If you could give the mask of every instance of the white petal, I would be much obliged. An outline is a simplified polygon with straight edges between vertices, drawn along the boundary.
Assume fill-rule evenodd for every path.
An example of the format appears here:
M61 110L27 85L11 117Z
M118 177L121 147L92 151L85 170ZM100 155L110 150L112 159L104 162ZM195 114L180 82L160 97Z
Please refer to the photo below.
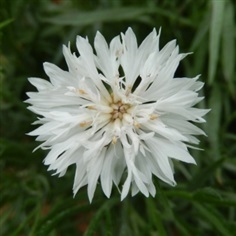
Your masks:
M70 73L65 71L64 71L55 65L51 63L45 62L43 65L46 73L50 79L51 83L55 86L58 87L63 86L74 85L72 77Z
M74 55L76 54L72 54L70 48L70 43L67 48L64 44L63 47L63 54L67 63L68 69L69 67L69 72L73 74L76 78L80 79L82 77L81 74L81 69L78 58Z
M152 155L154 159L160 168L165 177L166 177L172 182L170 183L175 183L172 170L167 156L163 151L163 150L158 148L157 144L158 144L154 137L153 139L148 141L147 146L149 147L153 154Z
M29 82L33 85L39 90L37 91L52 89L53 86L48 81L44 79L36 78L30 77L32 78L28 78Z
M106 150L104 149L103 149L98 158L95 158L91 159L87 166L88 185L88 193L89 201L92 202L92 201L96 187L98 179L101 173L103 165L104 159L104 155L106 154Z
M80 188L87 184L87 178L86 169L86 165L83 163L83 159L79 157L79 154L78 157L76 164L76 170L74 180L73 189L74 197L76 193L77 193Z
M128 170L128 175L126 179L122 188L121 197L121 201L125 200L124 199L128 194L130 187L132 178L132 174L130 170Z
M116 162L114 159L113 148L111 147L109 147L104 158L104 163L102 168L101 177L101 183L103 191L108 198L109 198L111 193L112 187L112 180L114 169L114 165Z
M108 81L114 78L118 73L118 65L116 61L116 55L112 53L110 53L110 51L106 42L104 38L100 33L101 32L97 32L95 39L94 45L97 53L97 61L96 59L99 68L103 73L108 80Z

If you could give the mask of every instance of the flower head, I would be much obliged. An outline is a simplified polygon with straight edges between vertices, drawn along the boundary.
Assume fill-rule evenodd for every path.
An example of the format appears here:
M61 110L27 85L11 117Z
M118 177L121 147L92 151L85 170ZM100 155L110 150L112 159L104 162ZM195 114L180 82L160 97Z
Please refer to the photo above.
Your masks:
M73 189L75 195L82 186L88 185L88 197L91 202L99 180L105 196L110 197L113 183L119 188L121 187L121 200L126 197L130 189L133 196L140 191L146 196L155 195L156 191L152 179L153 175L174 187L176 183L173 176L172 158L178 160L189 163L196 163L188 151L191 144L198 144L199 140L193 135L201 135L205 133L193 124L194 121L200 123L205 121L202 117L209 111L192 107L203 99L197 95L204 83L198 81L199 76L192 78L173 78L180 61L188 54L181 54L175 40L168 43L161 49L159 49L159 35L154 29L138 47L134 32L129 28L126 33L116 37L108 45L102 35L97 31L94 44L96 54L93 50L87 39L78 36L76 43L80 56L71 53L70 46L63 46L63 52L68 68L67 72L50 63L44 63L44 69L51 82L38 78L29 78L30 82L37 88L38 92L29 92L27 102L32 105L28 109L41 116L36 123L42 125L29 134L38 136L37 141L43 141L39 148L50 150L44 161L45 165L49 165L48 170L53 170L62 177L70 165L75 164L76 168Z

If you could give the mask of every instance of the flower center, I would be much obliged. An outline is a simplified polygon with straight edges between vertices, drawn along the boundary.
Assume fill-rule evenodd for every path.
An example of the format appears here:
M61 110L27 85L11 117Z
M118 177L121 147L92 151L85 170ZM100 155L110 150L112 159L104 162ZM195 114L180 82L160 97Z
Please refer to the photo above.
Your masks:
M111 113L111 120L114 121L117 119L118 119L122 120L123 118L123 116L126 112L127 114L127 112L130 107L130 105L128 104L124 104L120 101L119 101L115 103L113 103L109 106L114 110Z

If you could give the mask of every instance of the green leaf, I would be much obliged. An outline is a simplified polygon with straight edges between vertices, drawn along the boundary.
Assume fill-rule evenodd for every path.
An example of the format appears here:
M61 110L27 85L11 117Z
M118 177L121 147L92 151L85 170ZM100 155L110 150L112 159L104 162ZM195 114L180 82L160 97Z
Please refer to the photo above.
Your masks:
M96 212L91 221L84 235L85 236L93 236L94 234L95 229L100 225L100 220L106 212L110 210L111 206L112 207L119 202L119 199L115 198L116 199L111 199L106 201Z
M40 236L49 235L50 232L54 229L56 225L60 224L63 220L67 220L69 217L74 215L78 213L87 212L97 205L101 204L101 202L99 201L95 202L91 205L87 204L81 204L75 203L75 200L68 200L70 201L65 201L54 209L50 214L48 214L46 218L42 220L41 221L38 226L36 231L37 233L36 235Z
M180 218L180 216L176 214L175 217L175 224L177 228L178 228L181 233L181 234L178 235L188 236L192 234L191 233L188 228L189 225L188 224L184 218L183 220L181 216Z
M14 21L14 19L9 19L7 20L6 20L2 22L0 22L0 29L4 28L5 27Z
M111 211L108 209L106 209L105 213L106 227L104 231L105 231L104 234L106 236L112 236L112 218Z
M148 222L152 224L153 228L159 233L157 234L161 236L165 236L167 235L166 231L164 227L163 220L164 220L161 214L158 210L154 203L152 198L148 198L147 197L146 202L148 217Z
M214 157L214 159L219 159L220 157L220 142L219 138L220 130L220 123L222 115L222 93L220 87L216 84L214 84L209 103L209 108L210 106L211 110L207 117L207 121L209 125L207 127L207 132L211 146L212 150L212 154Z
M184 199L191 202L207 203L212 205L221 206L229 206L236 207L236 195L235 193L225 192L221 192L212 188L207 187L207 188L198 189L198 190L191 192L188 189L187 191L181 190L170 190L166 192L166 196L175 198L179 198Z
M204 199L213 200L220 200L222 199L220 193L215 190L212 188L208 187L206 188L200 189L195 192L194 194L194 198L199 200L200 198L200 200Z
M120 217L120 227L118 232L117 235L122 236L131 235L132 233L131 227L130 224L130 219L129 221L130 215L130 202L129 198L128 198L124 200L122 205Z
M195 35L192 43L190 47L190 51L195 51L200 45L202 48L203 41L206 40L205 38L208 32L210 25L210 20L209 22L210 15L209 17L209 12L207 11L202 21L203 22L200 22L198 29Z
M224 224L224 219L223 215L219 214L219 212L218 212L212 208L199 203L194 203L195 208L197 209L202 216L204 218L210 223L214 226L214 229L218 230L219 234L220 232L222 236L230 236L232 235Z
M236 207L236 198L235 194L231 194L234 196L230 196L230 194L221 193L212 188L205 188L196 191L193 196L193 199L203 203L203 202L208 203L213 205L230 206Z
M43 21L49 22L54 24L67 25L83 26L91 24L93 24L96 22L113 22L125 20L128 20L136 18L142 15L147 12L147 8L129 7L122 7L124 8L105 9L101 9L94 11L83 12L77 11L71 12L48 18L42 18Z
M156 14L163 16L172 20L177 21L184 25L194 26L192 22L188 19L180 16L171 11L164 10L157 7L153 8L147 7L115 7L117 8L103 9L99 9L95 11L73 11L55 16L49 17L42 17L41 20L47 22L53 23L53 24L77 26L84 26L92 24L99 22L118 22L126 20L138 20L143 22L144 16L148 14Z
M235 62L236 64L235 57L235 34L236 28L234 20L235 19L234 8L233 4L229 1L227 1L227 3L225 7L225 11L223 28L222 37L222 58L223 72L226 80L227 80L231 93L235 95L235 85L233 82L234 78Z
M4 229L7 224L7 223L11 218L11 217L14 213L14 209L11 207L6 206L2 206L1 209L0 225L0 231L3 235L5 230L6 229Z
M211 18L210 31L209 50L209 84L212 84L215 78L216 70L218 62L219 54L220 40L222 31L222 27L224 18L224 13L225 1L221 0L211 0L212 13Z
M142 232L146 232L147 228L148 228L147 225L146 219L145 219L137 212L136 207L130 204L131 203L130 201L128 202L129 204L126 219L127 222L125 223L127 224L131 227L130 228L126 226L127 228L126 234L125 233L123 230L123 235L127 235L131 235L131 234L139 236L139 235L141 236L143 235Z
M31 211L25 218L21 220L21 224L19 224L19 226L15 229L14 230L11 235L11 236L15 236L20 235L19 233L25 229L23 228L26 228L32 221L34 222L33 227L31 230L32 233L35 228L35 224L37 224L38 216L39 210L41 206L40 201L37 206L36 205L35 209L31 210ZM33 218L35 218L35 221L33 221Z
M212 177L215 170L222 165L222 164L225 160L226 159L222 158L218 160L217 160L210 165L209 165L205 168L200 170L194 175L192 179L189 183L189 189L191 190L199 188L201 186L203 186L206 181L209 181L209 177L210 178Z

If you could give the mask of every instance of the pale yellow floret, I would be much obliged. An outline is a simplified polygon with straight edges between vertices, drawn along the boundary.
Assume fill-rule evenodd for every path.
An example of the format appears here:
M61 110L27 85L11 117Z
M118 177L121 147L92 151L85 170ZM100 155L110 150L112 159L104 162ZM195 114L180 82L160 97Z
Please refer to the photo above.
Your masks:
M111 116L112 121L113 121L119 118L121 120L123 119L123 115L128 112L127 111L130 107L130 105L128 104L123 104L122 101L119 100L118 102L114 103L114 102L110 104L110 107L113 109L111 113L110 112Z
M156 114L150 114L149 117L150 120L154 120L158 118L158 115Z
M80 127L82 127L83 128L88 126L92 124L92 122L90 121L85 121L80 123L79 122Z
M87 94L85 90L81 89L78 90L81 95L83 95Z
M117 139L116 136L113 136L112 140L112 144L116 144L117 143Z
M141 126L141 124L136 121L134 121L134 124L135 128L140 128Z
M92 105L87 106L87 108L91 110L96 110L96 107Z
M127 88L126 92L125 93L126 97L127 96L131 93L132 88L133 87L129 85Z

